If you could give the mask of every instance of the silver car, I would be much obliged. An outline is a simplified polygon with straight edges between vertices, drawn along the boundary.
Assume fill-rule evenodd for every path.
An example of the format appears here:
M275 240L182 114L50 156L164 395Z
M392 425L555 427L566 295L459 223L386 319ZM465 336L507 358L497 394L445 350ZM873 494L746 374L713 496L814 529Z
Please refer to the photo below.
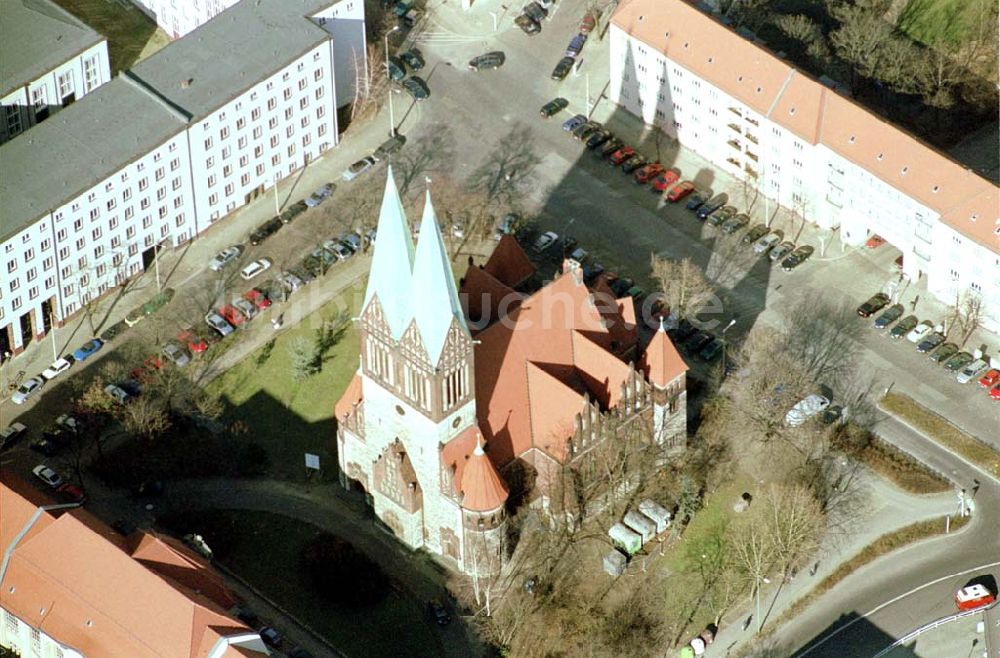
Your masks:
M11 401L15 404L21 405L37 393L44 386L45 380L41 377L32 377L24 381L11 397Z
M284 270L283 272L275 278L280 284L284 286L289 293L295 292L305 285L304 281L293 273Z
M773 248L781 242L782 235L777 232L771 232L758 240L753 247L753 252L757 254L763 253Z
M794 244L790 242L783 242L772 249L768 256L771 262L778 262L794 250Z
M205 315L204 319L206 323L223 337L227 336L234 331L234 327L228 323L225 319L213 311L211 311Z
M209 263L209 268L213 271L221 271L225 266L234 261L239 257L243 250L241 246L235 245L227 248L217 253Z
M187 351L174 343L167 343L162 349L162 354L177 367L184 367L190 363L191 358Z
M259 312L256 306L250 301L242 298L232 302L232 305L240 311L245 316L247 320L252 320Z

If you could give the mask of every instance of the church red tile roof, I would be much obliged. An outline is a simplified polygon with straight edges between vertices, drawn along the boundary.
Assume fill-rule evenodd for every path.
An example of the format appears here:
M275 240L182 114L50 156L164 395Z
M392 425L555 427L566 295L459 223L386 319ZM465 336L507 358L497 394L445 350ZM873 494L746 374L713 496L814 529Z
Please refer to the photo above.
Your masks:
M356 404L362 401L362 383L360 374L355 373L345 390L335 404L335 418L340 421L352 412Z
M525 296L516 292L482 268L471 264L463 280L459 293L466 315L471 324L470 328L474 333L476 323L482 322L481 328L496 321L502 312L507 313L513 308L517 306Z
M508 234L502 236L484 267L485 271L502 283L512 288L516 288L523 283L535 273L535 268L524 251L513 236Z
M641 362L642 368L647 378L652 384L661 388L665 387L676 378L687 371L688 367L676 349L661 323L660 327L654 334L643 355Z
M476 512L488 512L503 506L508 496L508 490L506 486L489 457L483 449L481 436L477 435L477 443L465 466L461 479L462 507L468 510Z

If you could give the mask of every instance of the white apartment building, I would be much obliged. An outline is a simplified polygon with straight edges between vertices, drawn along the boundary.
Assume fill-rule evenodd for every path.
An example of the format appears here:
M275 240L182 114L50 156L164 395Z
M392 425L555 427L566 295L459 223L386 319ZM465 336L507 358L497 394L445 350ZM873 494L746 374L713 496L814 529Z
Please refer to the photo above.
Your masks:
M110 66L106 39L50 0L0 0L0 103L2 110L0 121L0 143L9 140L84 96L111 79Z
M913 280L926 275L929 290L947 304L964 295L979 295L984 303L983 327L1000 332L1000 192L996 186L803 73L683 0L632 0L621 5L612 18L610 48L611 100L671 136L737 179L748 182L770 201L789 208L823 228L837 230L846 245L861 245L872 233L882 236L903 253L903 270Z
M337 144L336 110L340 102L336 78L354 74L354 59L335 60L332 30L342 30L364 44L363 6L355 0L343 0L332 8L326 0L262 0L238 5L144 61L32 132L30 137L0 146L0 193L6 210L0 218L0 352L19 353L30 339L43 337L52 322L58 325L89 302L149 266L158 248L179 246ZM346 18L332 15L339 5Z
M137 6L154 20L173 40L184 36L237 2L239 0L134 0Z

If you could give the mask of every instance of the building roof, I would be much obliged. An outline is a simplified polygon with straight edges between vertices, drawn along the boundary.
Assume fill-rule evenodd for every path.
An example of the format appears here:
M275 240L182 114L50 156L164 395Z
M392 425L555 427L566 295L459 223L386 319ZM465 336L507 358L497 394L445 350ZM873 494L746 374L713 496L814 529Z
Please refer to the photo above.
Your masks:
M0 240L5 240L66 203L184 130L186 119L126 76L120 76L98 88L18 137L0 145L0 198L4 207L0 217Z
M508 311L519 303L525 296L499 281L480 266L470 265L462 281L459 295L468 319L473 325L473 329L481 329L484 325L497 321L502 311Z
M410 284L409 307L431 362L437 364L447 336L454 323L466 334L470 334L459 299L450 262L428 191L425 196L425 202Z
M464 509L476 512L487 512L495 510L504 504L508 496L508 489L483 447L482 437L478 434L476 445L464 468L461 483L461 489L463 496L461 504Z
M330 35L321 27L305 18L332 4L332 0L253 0L249 2L238 2L182 38L174 41L161 50L135 65L132 70L139 78L156 89L168 100L191 115L197 120L211 113L319 44L330 39Z
M35 80L105 39L98 33L68 12L49 0L0 0L0 98Z
M523 283L535 273L535 268L513 235L506 234L502 236L484 267L485 271L510 288L516 288Z
M409 318L410 294L410 282L415 252L410 230L390 166L387 171L387 180L379 215L377 230L378 239L375 243L364 302L364 307L377 295L384 316L395 338L399 338L405 330Z
M660 328L655 332L642 357L641 366L649 382L658 388L664 388L689 369L669 337L661 320Z
M1000 209L997 186L800 71L683 0L629 0L620 4L612 18L612 24L810 143L820 143L939 214L943 223L994 252L1000 253Z
M226 614L219 602L209 597L217 593L220 581L205 563L184 548L141 533L137 538L122 538L81 509L61 506L51 509L39 508L24 485L5 474L0 489L0 539L5 555L0 592L0 605L18 618L84 655L137 658L201 658L207 637L216 642L221 635L252 635L252 630ZM221 603L231 601L228 591Z
M350 381L347 387L335 404L335 418L340 421L350 414L354 410L355 406L363 400L362 380L360 374L356 372Z

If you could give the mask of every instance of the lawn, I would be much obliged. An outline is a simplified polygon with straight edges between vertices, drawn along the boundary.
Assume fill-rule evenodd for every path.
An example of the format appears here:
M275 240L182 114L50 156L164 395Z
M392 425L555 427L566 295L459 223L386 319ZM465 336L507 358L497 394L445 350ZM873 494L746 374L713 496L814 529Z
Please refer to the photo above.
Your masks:
M996 0L909 0L898 20L898 27L916 41L930 45L940 42L960 44L965 40L970 30L976 21L990 18L986 3Z
M169 42L167 35L145 14L126 0L56 0L57 4L77 17L99 33L107 37L112 75L116 75L121 70L131 68L142 57L148 56Z
M397 587L379 602L367 606L348 608L333 603L318 589L303 567L302 552L323 530L288 517L262 512L227 510L180 514L158 520L176 534L198 532L213 550L216 560L349 656L432 656L441 654L440 639L424 612L421 602L413 600Z
M352 291L346 291L248 356L208 385L208 391L219 396L227 404L222 421L229 426L238 421L246 427L248 438L270 453L271 477L301 478L304 474L304 453L319 454L325 476L334 479L336 470L334 405L358 367L359 344L357 331L349 318L357 315L356 301ZM300 381L294 380L287 347L299 339L305 339L311 344L325 343L320 348L320 371ZM340 326L343 330L336 341L322 328Z

